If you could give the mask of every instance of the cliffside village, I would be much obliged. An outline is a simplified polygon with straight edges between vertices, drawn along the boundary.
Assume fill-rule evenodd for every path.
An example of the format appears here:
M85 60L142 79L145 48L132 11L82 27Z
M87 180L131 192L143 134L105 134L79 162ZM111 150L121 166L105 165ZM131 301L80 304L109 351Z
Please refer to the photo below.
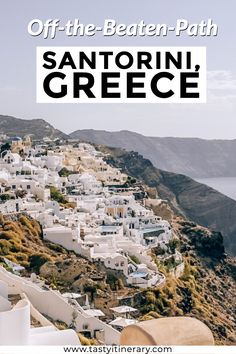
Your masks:
M147 196L141 186L132 178L106 163L103 154L88 143L51 141L48 137L39 142L32 142L31 136L22 139L18 137L11 138L10 149L2 149L0 156L0 212L4 215L26 213L40 223L44 239L61 246L92 262L102 263L105 268L123 273L127 286L139 288L149 288L161 286L165 283L165 276L159 270L150 253L152 247L160 247L164 252L174 235L169 222L156 215L147 205ZM88 302L83 306L76 300L81 294L64 294L46 287L34 273L29 279L20 275L20 266L7 261L13 269L12 273L0 266L0 345L63 344L81 344L74 330L85 334L103 344L119 344L120 332L127 325L138 322L131 316L136 309L129 306L120 306L113 309L114 319L108 323L103 318L104 314L101 310L95 309ZM69 327L73 322L73 329L57 330L49 319L64 321ZM52 196L52 188L67 201L66 207ZM176 250L174 256L180 271L184 268L181 255ZM34 326L32 318L40 325ZM13 331L13 326L18 331Z

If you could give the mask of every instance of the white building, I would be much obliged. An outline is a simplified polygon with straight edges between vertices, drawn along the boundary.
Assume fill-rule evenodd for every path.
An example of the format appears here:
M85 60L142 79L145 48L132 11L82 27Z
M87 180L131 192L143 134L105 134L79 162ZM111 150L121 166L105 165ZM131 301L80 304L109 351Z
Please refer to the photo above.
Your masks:
M85 332L90 333L91 337L97 338L100 342L108 345L119 344L120 333L110 326L103 322L99 318L86 314L79 304L64 297L58 292L45 287L43 284L34 282L8 272L2 267L0 267L0 305L5 310L0 313L0 345L7 345L79 345L79 341L75 332L71 330L57 331L55 328L42 314L50 318L55 321L59 320L70 326L72 322L77 332ZM9 295L22 297L23 301L17 303L16 308L10 309L11 305L7 299L7 293ZM36 319L41 325L39 328L35 328L30 325L29 317L30 315Z
M13 284L11 285L7 282L0 280L0 345L9 345L13 346L24 345L80 345L80 342L76 333L76 332L70 329L60 331L37 310L32 304L26 295L19 290L19 294L16 295L17 289L12 289L14 286L14 279L12 279ZM1 269L0 274L0 279L3 278L8 277L8 274ZM4 275L1 277L1 272Z

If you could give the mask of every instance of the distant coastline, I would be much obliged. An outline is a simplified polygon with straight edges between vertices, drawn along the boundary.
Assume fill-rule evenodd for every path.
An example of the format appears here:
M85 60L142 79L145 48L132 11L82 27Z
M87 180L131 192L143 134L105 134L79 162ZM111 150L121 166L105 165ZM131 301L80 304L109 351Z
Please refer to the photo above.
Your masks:
M218 177L214 178L209 178L197 179L198 182L205 184L213 188L227 196L235 200L236 200L236 177Z

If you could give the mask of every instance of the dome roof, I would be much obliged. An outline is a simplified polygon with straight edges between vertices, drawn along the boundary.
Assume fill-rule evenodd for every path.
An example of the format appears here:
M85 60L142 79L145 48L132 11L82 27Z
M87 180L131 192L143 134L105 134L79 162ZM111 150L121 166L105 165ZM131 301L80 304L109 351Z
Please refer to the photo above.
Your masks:
M12 138L12 141L20 141L23 139L21 137L17 136L16 136Z

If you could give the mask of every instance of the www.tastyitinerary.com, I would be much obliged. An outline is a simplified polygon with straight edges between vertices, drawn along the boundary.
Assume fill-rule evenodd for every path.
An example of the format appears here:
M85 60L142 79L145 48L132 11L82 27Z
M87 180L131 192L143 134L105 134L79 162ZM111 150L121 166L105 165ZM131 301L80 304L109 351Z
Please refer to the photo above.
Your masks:
M63 347L64 352L67 353L101 353L110 354L119 353L117 354L126 353L140 353L144 354L159 353L172 353L172 349L171 346L137 346L134 347L130 346L75 346L69 346L67 347Z

